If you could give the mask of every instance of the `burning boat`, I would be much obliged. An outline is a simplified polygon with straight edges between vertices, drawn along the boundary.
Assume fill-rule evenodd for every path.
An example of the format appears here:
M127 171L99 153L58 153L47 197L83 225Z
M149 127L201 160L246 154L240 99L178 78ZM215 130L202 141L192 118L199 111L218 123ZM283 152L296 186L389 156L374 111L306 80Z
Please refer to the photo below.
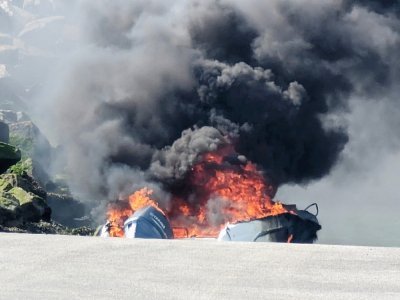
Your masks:
M306 210L312 206L308 206L305 210L299 210L293 208L294 213L284 213L274 216L270 216L263 218L250 221L240 222L232 224L227 224L221 231L218 237L218 240L223 241L241 241L264 242L277 242L300 243L313 243L317 237L316 232L321 229L315 213L315 215ZM315 205L318 212L318 207L315 203L311 205Z
M144 238L165 239L169 239L173 238L173 233L169 222L164 214L158 209L152 206L147 206L142 208L137 211L129 218L124 222L124 236L127 238Z
M306 210L298 210L294 207L295 213L284 213L274 216L270 216L249 221L240 221L232 224L228 223L220 232L218 236L218 241L236 241L259 242L276 242L299 243L311 243L315 241L317 237L316 233L321 228L315 215ZM136 212L124 222L124 237L129 238L162 239L174 239L173 231L177 232L181 232L178 236L182 238L182 231L187 239L189 237L187 228L171 228L170 223L164 214L159 210L151 206L146 206ZM111 227L109 222L101 228L99 235L105 237L109 237Z
M315 215L306 210L298 210L295 205L287 205L272 200L276 188L266 180L264 174L258 170L256 165L237 155L231 146L221 148L216 151L202 154L186 175L181 188L171 189L171 200L167 207L160 207L159 203L154 198L153 191L146 187L136 191L124 200L117 201L109 206L107 213L108 221L98 234L102 236L136 238L157 238L161 239L203 237L214 238L225 241L284 242L311 243L317 238L316 232L321 228Z

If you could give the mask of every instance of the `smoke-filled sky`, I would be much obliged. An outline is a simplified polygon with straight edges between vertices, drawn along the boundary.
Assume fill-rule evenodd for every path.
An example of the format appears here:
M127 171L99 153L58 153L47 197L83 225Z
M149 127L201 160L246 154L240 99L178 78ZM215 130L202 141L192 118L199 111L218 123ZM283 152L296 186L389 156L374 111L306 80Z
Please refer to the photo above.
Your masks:
M280 187L277 197L284 202L298 204L300 208L317 201L321 209L320 219L323 229L320 234L320 241L326 243L386 245L400 245L396 175L400 166L398 122L400 110L399 102L400 12L398 1L284 0L121 1L48 0L44 1L0 1L0 55L7 74L21 85L36 92L26 96L28 109L55 144L62 145L64 151L59 159L65 162L71 178L70 185L75 195L99 212L107 202L146 184L156 189L159 197L168 199L169 187L181 180L200 153L215 149L228 141L235 144L236 151L259 165L270 182Z

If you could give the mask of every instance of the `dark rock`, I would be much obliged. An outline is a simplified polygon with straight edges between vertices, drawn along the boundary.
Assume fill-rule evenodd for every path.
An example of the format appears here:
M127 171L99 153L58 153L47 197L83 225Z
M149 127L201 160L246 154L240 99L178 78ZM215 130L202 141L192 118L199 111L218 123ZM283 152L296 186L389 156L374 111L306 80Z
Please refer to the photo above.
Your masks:
M7 193L19 201L20 209L21 216L24 221L31 222L37 222L41 220L50 221L51 210L44 199L30 192L28 192L23 189L19 187L14 187Z
M20 161L21 157L21 153L19 149L8 144L0 142L0 173L4 173L7 169L13 165L14 165Z
M19 205L20 207L18 200L13 197L13 196L2 193L0 197L0 224L7 225L15 226L19 224L20 222L20 216Z
M56 234L69 235L92 236L94 233L94 229L89 227L83 227L79 228L71 229L55 222L47 222L41 221L39 222L28 222L20 226L2 226L0 223L0 232L26 233L43 234Z
M26 191L30 192L44 199L47 197L47 193L39 184L34 178L25 173L21 174L14 174L6 174L0 175L0 190L9 192L13 187L19 187Z
M22 112L16 112L8 110L0 110L0 120L9 125L10 138L9 139L11 144L17 147L21 150L22 158L23 160L30 159L27 173L35 178L42 186L46 185L50 178L46 170L50 166L54 150L47 139L36 125L31 121L27 115Z
M52 220L65 226L74 228L78 227L87 226L91 224L91 220L86 216L86 207L81 203L76 200L69 195L53 193L48 193L47 198L47 203L52 210Z
M10 132L10 141L15 143L15 145L21 148L21 150L25 152L26 156L30 157L34 160L39 161L43 166L49 163L51 156L52 148L49 142L36 125L31 121L23 121L9 124Z
M35 178L35 183L40 185L40 186L43 190L47 185L47 183L51 181L50 180L48 175L46 171L44 171L40 164L36 161L35 161L30 158L26 158L9 168L10 173L15 174L21 176L27 176L31 178Z
M87 226L82 226L84 227L74 228L71 231L71 235L88 236L93 236L95 232L96 231L92 228Z
M9 128L7 124L3 122L0 122L0 142L7 143L9 143Z
M20 176L15 174L4 174L0 176L0 224L7 226L20 226L27 222L50 221L51 213L51 208L47 205L46 200L47 193L35 182L35 180L27 175Z

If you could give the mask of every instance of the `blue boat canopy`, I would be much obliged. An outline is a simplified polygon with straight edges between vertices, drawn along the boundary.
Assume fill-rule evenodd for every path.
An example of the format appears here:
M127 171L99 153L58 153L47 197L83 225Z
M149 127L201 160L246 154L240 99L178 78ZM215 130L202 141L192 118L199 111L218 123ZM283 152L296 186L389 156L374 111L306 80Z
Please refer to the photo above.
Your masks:
M152 206L148 206L136 211L132 216L125 221L124 226L125 237L130 238L159 239L173 239L173 232L169 222L165 215L158 209Z

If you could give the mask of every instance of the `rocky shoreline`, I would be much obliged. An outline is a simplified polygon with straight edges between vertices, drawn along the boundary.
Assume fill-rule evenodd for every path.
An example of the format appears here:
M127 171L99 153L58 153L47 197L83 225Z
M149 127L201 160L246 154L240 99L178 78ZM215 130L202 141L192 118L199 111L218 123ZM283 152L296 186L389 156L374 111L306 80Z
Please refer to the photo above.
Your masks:
M93 235L94 229L90 227L91 222L84 205L72 197L65 182L61 179L63 175L59 175L54 178L45 171L54 150L46 138L29 118L24 113L0 110L0 163L1 167L0 182L0 232L33 233L77 235ZM47 155L43 156L44 151Z

